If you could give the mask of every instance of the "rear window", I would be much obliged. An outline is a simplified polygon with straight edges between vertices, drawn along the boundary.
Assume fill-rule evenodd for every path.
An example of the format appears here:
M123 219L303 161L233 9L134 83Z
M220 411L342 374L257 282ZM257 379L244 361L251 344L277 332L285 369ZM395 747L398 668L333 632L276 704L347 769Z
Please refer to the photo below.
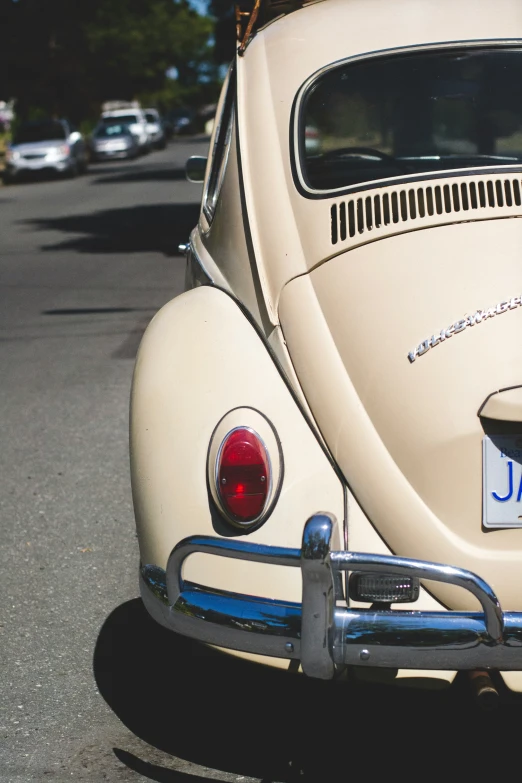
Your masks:
M129 124L138 123L139 119L137 115L130 114L126 115L119 115L116 117L104 117L103 122L107 124L117 124L122 123Z
M66 132L64 127L60 122L52 121L32 123L21 125L15 135L13 141L14 144L30 143L43 141L62 140L66 139Z
M129 135L129 130L126 124L119 123L110 124L101 126L95 131L95 136L98 138L111 138L115 136L122 135Z
M319 76L305 94L300 112L299 139L301 169L306 186L314 191L331 191L374 181L445 170L519 165L522 160L522 49L468 49L444 50L377 58L340 65Z

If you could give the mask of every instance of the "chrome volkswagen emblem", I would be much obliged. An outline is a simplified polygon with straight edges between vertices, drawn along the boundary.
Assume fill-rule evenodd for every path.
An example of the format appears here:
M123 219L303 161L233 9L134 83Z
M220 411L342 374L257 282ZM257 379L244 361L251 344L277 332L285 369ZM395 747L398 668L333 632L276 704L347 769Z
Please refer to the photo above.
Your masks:
M457 321L453 324L421 342L414 350L408 353L409 363L413 363L418 357L423 355L429 350L455 335L463 331L469 326L473 326L495 316L517 308L522 305L522 296L516 296L509 300L502 301L495 306L485 310L479 310L473 314Z

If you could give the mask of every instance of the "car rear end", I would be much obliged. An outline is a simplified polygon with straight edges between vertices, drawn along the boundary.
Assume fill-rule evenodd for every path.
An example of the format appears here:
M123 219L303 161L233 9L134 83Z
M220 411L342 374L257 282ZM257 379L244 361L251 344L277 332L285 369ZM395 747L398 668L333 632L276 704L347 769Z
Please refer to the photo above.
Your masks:
M151 520L167 507L167 485L145 503L145 484L154 479L145 462L162 416L155 414L134 432L136 505L146 561L161 570L142 571L144 597L155 591L164 608L158 614L164 624L218 646L299 662L309 675L329 679L342 667L393 669L398 676L452 679L457 671L499 670L510 688L522 691L522 447L521 367L522 297L519 254L522 238L522 109L516 89L521 69L522 11L507 0L495 8L470 2L427 2L413 19L409 2L399 4L411 23L400 25L401 9L384 2L326 0L301 9L258 32L237 62L237 122L226 169L220 168L221 196L211 214L204 208L190 247L198 280L221 289L237 302L291 391L300 418L317 441L345 497L341 506L335 481L307 507L291 491L303 479L312 495L322 482L307 463L314 451L297 424L287 430L269 370L257 373L246 359L255 353L241 341L249 327L239 319L221 340L207 293L198 287L177 305L189 324L192 305L209 325L206 337L212 347L200 357L200 337L188 383L191 401L182 394L176 410L204 409L204 423L190 469L205 469L207 504L185 499L194 516L154 554L160 534ZM215 520L223 518L221 458L234 428L259 429L244 413L225 433L218 429L223 418L235 409L254 409L273 425L286 468L280 491L267 519L240 534ZM194 564L186 577L181 567L204 554L237 562L237 578L226 583ZM219 227L235 227L240 208L246 213L246 239L221 247ZM256 265L251 287L232 261L240 257ZM177 497L190 478L176 456ZM289 481L286 453L302 444ZM234 199L233 163L240 167L241 198ZM264 579L254 583L247 569L262 563ZM239 367L256 380L255 393L237 373ZM224 372L207 375L216 352ZM172 412L168 450L178 420ZM155 404L156 413L168 406L167 398ZM217 125L213 144L226 135ZM302 588L288 575L297 571ZM137 369L146 362L146 343Z
M138 109L104 111L101 116L101 122L109 125L114 124L118 125L122 123L126 125L131 133L135 136L141 153L148 151L150 147L150 139L147 128L145 117L142 111Z
M98 161L114 159L121 159L132 158L137 155L139 150L138 143L135 137L124 123L115 123L101 124L94 132L92 136L91 147L93 158Z

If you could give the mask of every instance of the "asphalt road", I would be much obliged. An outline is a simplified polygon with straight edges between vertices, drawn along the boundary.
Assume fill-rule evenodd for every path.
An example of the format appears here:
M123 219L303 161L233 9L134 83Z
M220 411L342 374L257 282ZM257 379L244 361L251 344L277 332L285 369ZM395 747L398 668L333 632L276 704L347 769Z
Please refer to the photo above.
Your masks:
M206 141L190 140L136 161L93 166L88 175L75 180L34 182L0 189L0 596L0 781L156 781L167 783L222 781L325 781L407 775L427 781L435 775L511 775L517 768L520 700L491 714L476 709L464 680L447 692L416 691L350 682L321 683L235 661L165 632L147 618L137 594L138 559L129 482L127 443L128 398L134 357L142 332L155 311L183 288L184 262L177 249L197 220L200 189L183 181L183 163L189 154L206 152Z

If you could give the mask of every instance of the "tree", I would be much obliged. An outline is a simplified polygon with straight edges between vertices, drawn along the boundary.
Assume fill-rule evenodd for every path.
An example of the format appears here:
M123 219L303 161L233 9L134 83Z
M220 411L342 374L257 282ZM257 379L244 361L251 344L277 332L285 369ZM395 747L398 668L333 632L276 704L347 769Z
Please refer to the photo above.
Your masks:
M0 49L0 98L16 97L17 114L25 117L39 111L46 114L65 115L76 121L97 114L101 102L107 99L131 99L138 95L162 90L168 82L167 70L176 67L180 86L197 84L206 62L211 60L210 39L213 29L212 19L197 14L185 0L44 0L0 0L0 23L3 33L3 43Z
M94 57L99 94L101 98L115 97L130 98L138 92L158 90L165 84L167 70L172 67L177 68L179 81L183 84L192 84L197 80L201 66L210 56L209 40L212 32L212 21L207 17L201 17L182 0L175 3L170 0L104 0L100 3L95 19L87 26L87 36L89 48Z

